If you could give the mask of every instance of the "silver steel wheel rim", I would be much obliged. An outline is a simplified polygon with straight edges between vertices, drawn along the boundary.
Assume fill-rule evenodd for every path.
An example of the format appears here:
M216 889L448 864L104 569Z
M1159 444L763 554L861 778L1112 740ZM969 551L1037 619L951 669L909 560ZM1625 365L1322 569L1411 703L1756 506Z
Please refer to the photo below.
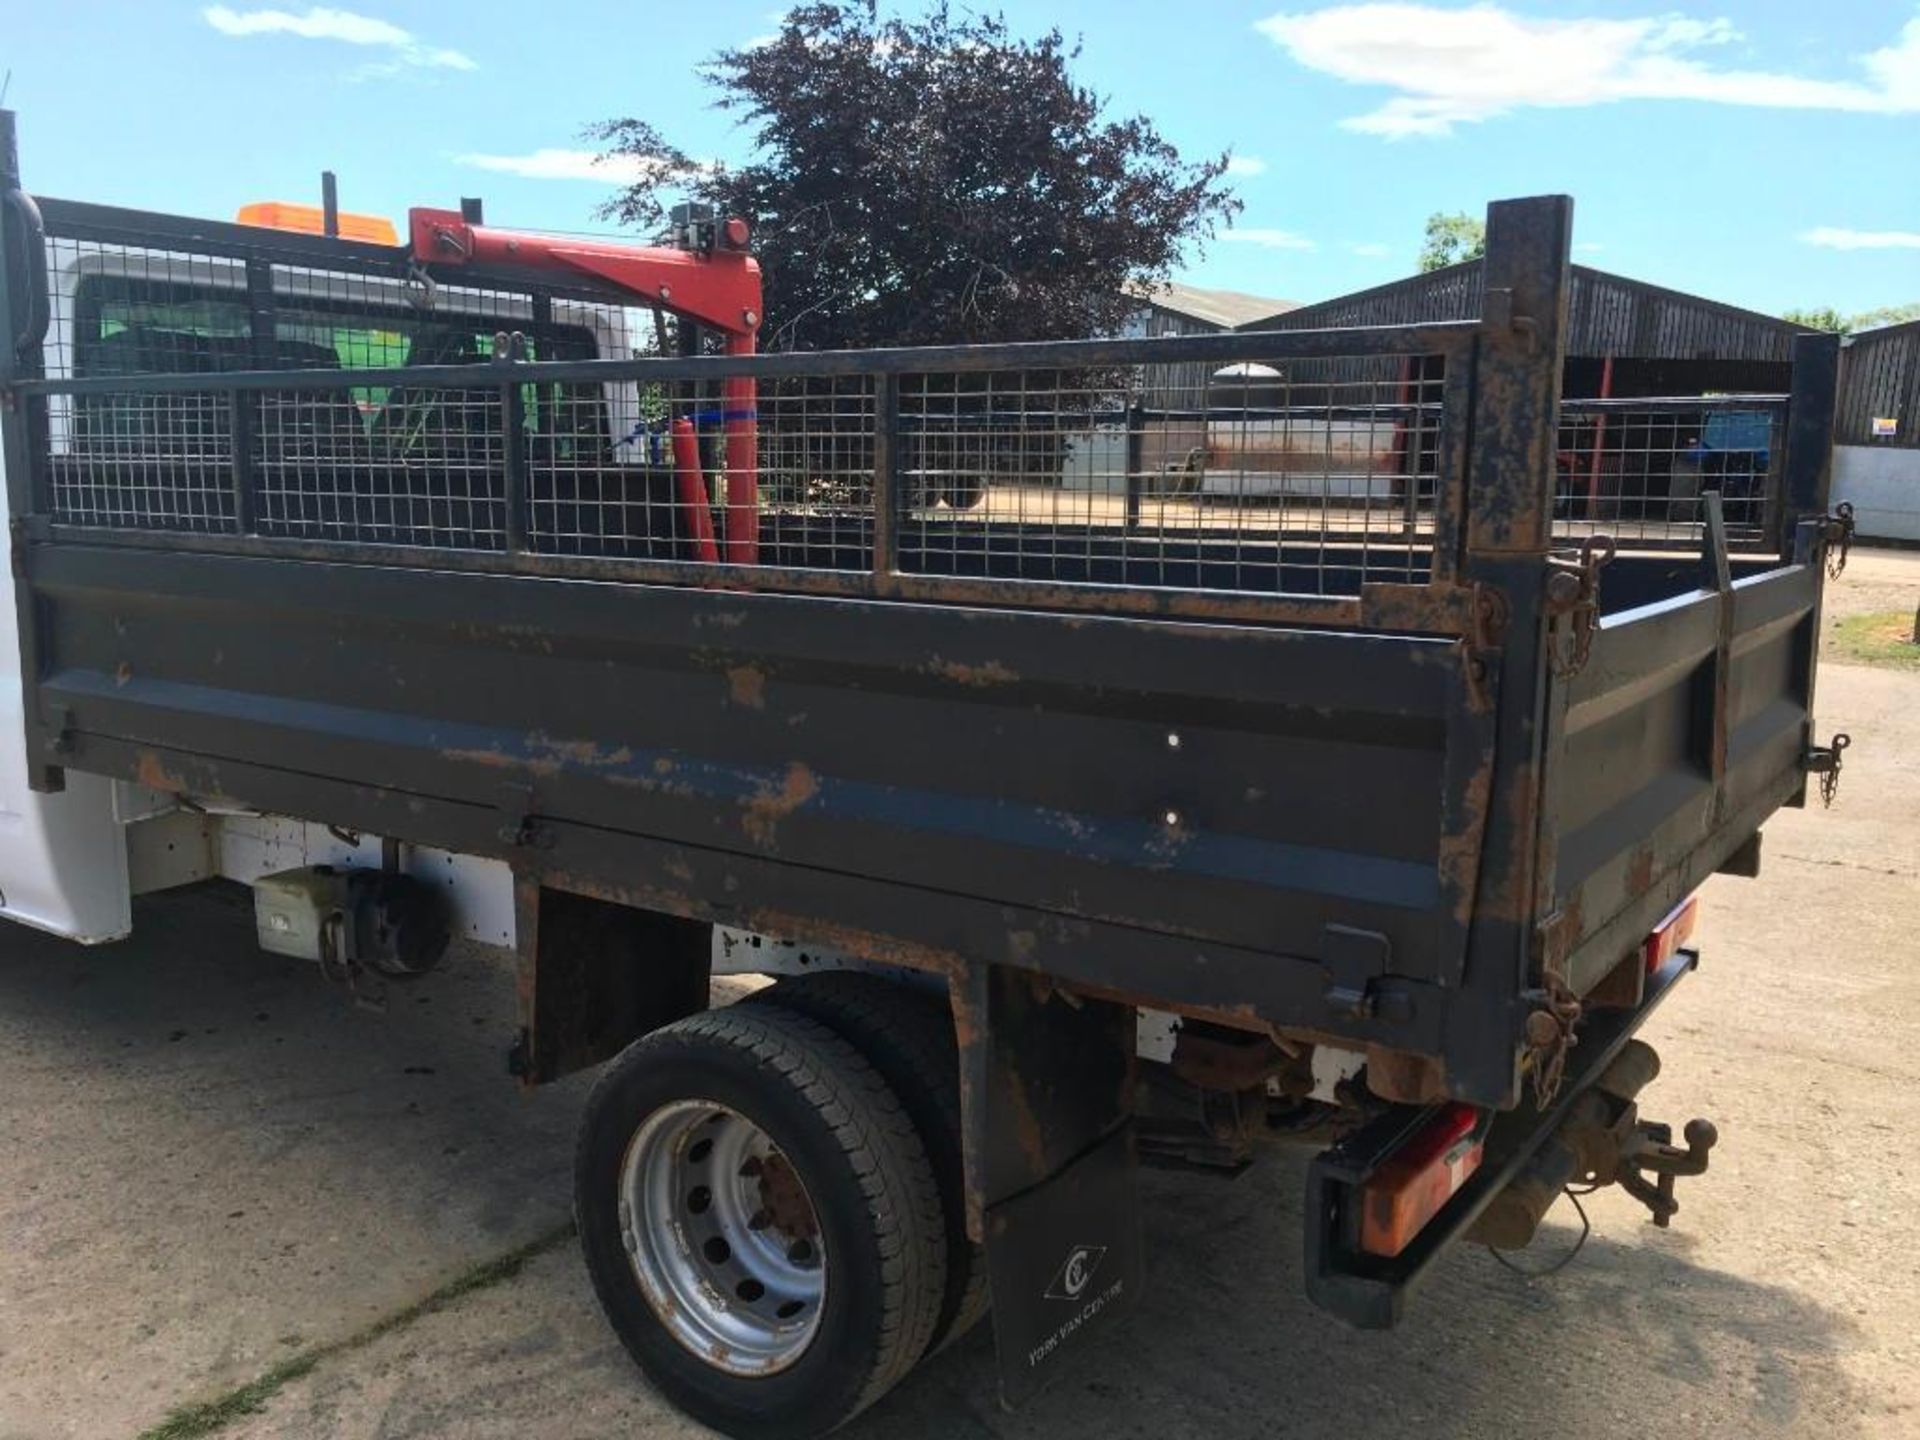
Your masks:
M646 1118L627 1145L619 1183L620 1225L635 1277L654 1311L679 1343L715 1368L740 1376L765 1376L789 1367L806 1351L818 1330L826 1291L826 1254L813 1204L791 1163L758 1125L716 1101L685 1100L663 1107Z

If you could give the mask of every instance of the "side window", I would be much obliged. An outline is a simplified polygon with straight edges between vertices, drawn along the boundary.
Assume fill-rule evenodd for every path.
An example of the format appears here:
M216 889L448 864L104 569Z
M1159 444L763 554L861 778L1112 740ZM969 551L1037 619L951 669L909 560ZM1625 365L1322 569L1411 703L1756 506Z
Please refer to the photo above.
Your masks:
M427 318L406 310L358 312L282 297L275 309L272 354L257 356L244 294L237 288L96 275L83 278L75 293L75 373L79 376L216 373L261 368L362 370L487 363L492 359L495 329L514 323L445 311ZM414 455L457 451L477 463L490 463L498 432L497 389L489 383L467 389L361 385L340 390L263 392L260 434L269 458L314 458L365 445ZM95 394L78 398L74 414L74 441L81 449L158 458L208 460L225 457L232 434L227 395L212 390L179 394ZM523 387L526 434L535 463L571 465L604 463L612 443L602 385L551 383ZM598 355L592 332L581 326L553 326L528 338L534 359L592 359Z
M214 289L117 277L87 277L76 290L75 374L82 377L154 374L215 373L246 368L251 358L248 317L243 303ZM179 460L208 460L224 454L231 425L225 398L214 393L144 394L103 393L78 397L74 411L74 444L84 450Z

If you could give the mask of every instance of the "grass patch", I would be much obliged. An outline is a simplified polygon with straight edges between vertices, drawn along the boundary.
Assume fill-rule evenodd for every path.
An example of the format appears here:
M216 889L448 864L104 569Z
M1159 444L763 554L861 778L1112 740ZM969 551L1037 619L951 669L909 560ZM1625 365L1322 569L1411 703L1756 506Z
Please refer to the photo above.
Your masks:
M1838 662L1873 665L1920 671L1920 646L1913 643L1915 616L1909 612L1877 612L1842 618L1834 624L1829 634L1830 658Z
M575 1232L570 1222L494 1259L480 1263L413 1303L376 1320L344 1338L312 1346L275 1365L257 1377L211 1399L179 1406L139 1436L139 1440L193 1440L213 1434L237 1420L261 1411L279 1390L313 1372L322 1362L365 1348L379 1339L447 1307L466 1296L514 1277L532 1260L561 1244Z

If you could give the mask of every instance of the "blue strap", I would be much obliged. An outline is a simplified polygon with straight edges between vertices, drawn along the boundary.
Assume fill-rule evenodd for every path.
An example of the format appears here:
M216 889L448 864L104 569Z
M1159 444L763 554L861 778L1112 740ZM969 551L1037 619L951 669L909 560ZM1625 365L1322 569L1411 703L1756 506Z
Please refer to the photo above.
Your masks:
M741 409L715 409L695 411L684 417L669 417L654 421L640 420L628 435L617 441L616 445L633 444L644 438L656 442L649 446L649 462L658 462L661 458L658 442L666 433L673 418L687 418L698 428L740 421L757 421L757 408L749 407Z

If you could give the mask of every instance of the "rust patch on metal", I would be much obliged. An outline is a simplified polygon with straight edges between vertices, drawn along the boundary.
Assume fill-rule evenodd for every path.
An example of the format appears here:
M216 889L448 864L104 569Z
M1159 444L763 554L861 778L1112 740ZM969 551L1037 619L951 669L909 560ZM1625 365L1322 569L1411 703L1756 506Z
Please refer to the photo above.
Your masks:
M587 740L554 740L540 731L528 736L528 748L536 754L535 764L549 760L589 768L613 768L630 764L633 758L631 749L625 745L605 752L594 742Z
M456 748L441 751L442 758L454 762L475 764L502 770L524 769L535 775L550 776L558 773L561 767L559 760L514 756L497 749L468 749Z
M1444 1068L1439 1058L1375 1045L1368 1045L1366 1075L1368 1089L1382 1098L1397 1103L1426 1105L1446 1096Z
M1018 674L998 661L990 661L974 665L953 661L947 661L936 655L932 657L924 668L927 673L934 674L971 688L985 688L1014 683L1020 680Z
M1643 999L1646 970L1644 956L1640 947L1635 946L1583 997L1583 1003L1590 1009L1637 1009Z
M1493 780L1493 765L1489 763L1479 767L1468 781L1461 796L1461 825L1458 832L1442 836L1437 857L1441 884L1453 890L1453 918L1463 927L1472 920L1480 873L1482 844Z
M1235 1028L1231 1038L1182 1027L1176 1038L1170 1066L1177 1076L1201 1088L1238 1092L1262 1088L1268 1081L1299 1065L1298 1052L1289 1053L1269 1036Z
M190 787L183 778L169 771L156 752L142 750L138 753L136 765L136 777L139 783L151 789L175 793L185 792Z
M1361 586L1358 621L1365 628L1441 634L1466 634L1473 626L1473 587L1437 581L1429 584L1366 582Z
M118 687L122 687L129 683L133 674L130 662L123 660L117 664L114 674L114 684Z
M774 848L779 823L815 797L819 790L818 780L810 769L797 761L788 766L780 785L763 784L747 804L742 826L749 837L764 848Z
M757 710L764 710L766 675L764 671L751 664L729 668L726 672L731 699L734 704Z
M1651 848L1643 848L1632 855L1629 861L1626 876L1627 891L1630 897L1637 897L1646 892L1653 885L1655 857Z

